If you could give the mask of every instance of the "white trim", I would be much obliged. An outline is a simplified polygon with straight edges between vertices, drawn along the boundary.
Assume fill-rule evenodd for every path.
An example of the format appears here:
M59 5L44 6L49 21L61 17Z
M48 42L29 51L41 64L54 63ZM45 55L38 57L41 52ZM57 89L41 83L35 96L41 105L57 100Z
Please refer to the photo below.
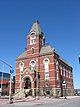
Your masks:
M22 78L22 82L24 82L24 78L28 78L26 77L30 78L31 82L33 82L33 80L31 76L30 75L26 75Z
M23 72L24 64L24 62L22 61L19 63L20 73Z
M32 48L29 49L27 49L27 51L31 51L31 49L34 48L36 50L40 49L38 48L30 47Z
M35 44L39 43L40 42L35 42ZM29 45L31 44L26 44ZM33 43L33 45L34 45L34 44Z
M26 55L29 56L33 56L33 54L29 54ZM34 52L35 55L40 53L37 52L35 54Z
M30 65L34 67L35 67L36 63L36 61L32 59L29 64ZM33 61L34 61L34 66L30 63Z
M49 58L45 58L43 61L44 65L45 64L45 60L48 60L48 65L50 61Z
M35 34L33 38L31 35L30 40L30 45L36 44L35 43L34 39L35 40L36 39L36 35Z
M36 36L36 32L32 31L32 33L31 31L29 35L35 34Z
M31 49L35 49L37 48L31 47ZM29 50L30 50L30 49L29 48ZM28 51L28 50L27 49L27 51Z
M49 65L54 65L54 61L53 63L49 63ZM40 64L40 66L43 66L43 64Z

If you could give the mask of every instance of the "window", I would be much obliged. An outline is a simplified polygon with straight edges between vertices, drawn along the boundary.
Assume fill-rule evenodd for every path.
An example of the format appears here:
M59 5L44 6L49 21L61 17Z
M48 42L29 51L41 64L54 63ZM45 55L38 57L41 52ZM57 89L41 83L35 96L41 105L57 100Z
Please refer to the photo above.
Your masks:
M59 71L58 65L59 67L58 63L57 58L55 62L56 66L56 72L60 72Z
M56 78L58 81L59 79L59 75L57 71Z
M45 72L49 72L49 59L45 59L44 62L44 66Z
M69 79L71 77L70 70L69 72Z
M60 67L61 73L62 76L62 66Z
M35 42L36 38L35 33L31 33L30 41L30 45L35 44Z
M34 54L34 48L33 47L31 48L32 54Z
M66 76L66 71L64 67L63 70L64 76Z
M19 64L20 72L23 72L24 64L25 63L21 62Z
M66 70L66 76L68 79L68 70Z
M45 80L49 80L49 59L47 57L45 60L44 58L43 64L44 62L44 66L45 76Z
M33 60L31 60L30 63L30 70L33 71L34 71L36 62Z

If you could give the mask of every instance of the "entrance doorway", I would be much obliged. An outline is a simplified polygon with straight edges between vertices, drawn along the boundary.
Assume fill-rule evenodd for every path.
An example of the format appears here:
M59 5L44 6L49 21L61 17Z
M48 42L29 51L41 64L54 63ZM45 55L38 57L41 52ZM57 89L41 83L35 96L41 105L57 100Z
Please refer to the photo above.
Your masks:
M28 77L24 79L24 89L31 89L31 81L29 77Z
M31 82L30 78L28 77L27 76L24 80L24 84L25 96L32 95Z

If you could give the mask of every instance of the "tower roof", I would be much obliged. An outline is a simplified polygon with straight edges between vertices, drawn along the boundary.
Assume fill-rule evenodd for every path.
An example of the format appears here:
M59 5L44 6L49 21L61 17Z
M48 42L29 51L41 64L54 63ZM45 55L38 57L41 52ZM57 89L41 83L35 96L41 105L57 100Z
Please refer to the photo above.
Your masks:
M43 33L40 26L39 21L35 21L32 26L30 32L31 34L31 32L35 32L37 35L41 35Z

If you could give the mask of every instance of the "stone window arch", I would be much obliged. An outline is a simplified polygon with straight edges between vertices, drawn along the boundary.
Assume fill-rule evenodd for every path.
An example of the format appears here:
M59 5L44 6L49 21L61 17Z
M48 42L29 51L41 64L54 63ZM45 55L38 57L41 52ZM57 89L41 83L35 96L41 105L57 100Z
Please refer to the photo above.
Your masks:
M36 63L35 60L31 60L30 63L30 70L33 71L34 71Z
M49 60L50 59L46 58L43 60L45 72L49 72Z
M44 68L45 80L49 80L49 60L50 59L46 58L43 60Z
M24 64L24 62L20 62L19 64L20 72L23 72Z
M31 45L35 44L36 40L36 33L35 32L31 32L30 35L30 45Z

